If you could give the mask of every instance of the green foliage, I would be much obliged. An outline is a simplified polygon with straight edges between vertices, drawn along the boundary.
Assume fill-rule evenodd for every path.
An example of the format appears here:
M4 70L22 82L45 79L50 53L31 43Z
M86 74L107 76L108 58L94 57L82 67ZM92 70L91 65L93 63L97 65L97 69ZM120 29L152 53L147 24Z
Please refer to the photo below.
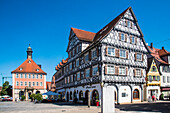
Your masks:
M164 100L164 94L161 94L160 96L160 100Z
M10 83L7 81L3 84L3 85L1 93L1 95L7 95L12 96L12 86L8 84Z
M25 100L26 97L23 95L21 97L22 102L24 100Z
M40 94L36 94L35 97L35 99L39 101L43 100L42 95Z
M36 93L35 95L34 93L29 96L34 100L35 98Z

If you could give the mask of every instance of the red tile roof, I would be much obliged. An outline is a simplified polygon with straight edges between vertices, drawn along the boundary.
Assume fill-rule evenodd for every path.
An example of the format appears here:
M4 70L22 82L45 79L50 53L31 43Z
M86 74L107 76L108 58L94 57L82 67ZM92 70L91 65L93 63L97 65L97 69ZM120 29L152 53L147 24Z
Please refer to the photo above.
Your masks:
M75 34L78 38L80 40L92 42L96 34L96 33L91 32L78 29L74 28L71 28L71 29Z
M10 73L35 73L46 74L44 75L48 74L42 70L32 59L29 58L23 62L20 66Z
M59 70L63 64L67 63L68 59L68 57L65 61L64 59L54 68L57 70Z
M152 47L151 49L151 46L148 46L148 47L150 51L152 56L155 57L156 60L163 64L167 64L170 65L166 62L164 61L159 57L162 55L163 51L159 49Z

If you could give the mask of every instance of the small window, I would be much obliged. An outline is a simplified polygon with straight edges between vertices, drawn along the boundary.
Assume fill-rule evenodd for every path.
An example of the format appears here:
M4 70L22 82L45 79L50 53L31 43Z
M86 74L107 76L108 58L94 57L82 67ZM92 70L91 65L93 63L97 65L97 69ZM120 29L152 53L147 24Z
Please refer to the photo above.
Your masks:
M114 65L107 65L107 73L110 74L114 74L115 72L115 70Z
M31 74L29 74L29 78L31 78Z
M108 55L113 56L115 56L115 48L108 47Z
M23 82L21 80L21 86L23 86Z
M166 78L167 77L163 76L163 83L166 83Z
M85 61L86 63L89 59L89 55L87 53L85 56Z
M41 74L40 77L41 80L43 78Z
M29 63L31 63L30 59L28 62Z
M79 100L83 100L83 92L81 90L79 93Z
M132 36L132 41L133 45L135 42L135 38L136 37Z
M124 33L121 33L121 41L124 41L125 39Z
M20 74L20 78L23 78L23 74Z
M153 76L149 75L149 82L152 82L152 77Z
M126 93L122 93L122 97L126 97Z
M120 49L120 57L122 58L126 58L126 50L124 50Z
M133 99L139 99L139 90L137 89L136 88L133 92Z
M80 72L78 72L77 75L77 80L80 80Z
M71 71L72 67L72 63L69 64L69 68Z
M25 86L27 86L27 82L25 82Z
M167 76L167 83L170 83L170 76Z
M131 25L130 21L128 21L128 22L128 26L130 29Z
M37 82L36 85L39 86L39 82Z
M20 69L20 71L24 69L21 67L20 67L19 71Z
M70 75L70 82L73 82L73 75Z
M92 72L93 76L96 75L100 74L98 72L98 66L94 66L92 69Z
M157 81L160 81L160 76L157 76Z
M32 78L36 78L35 77L34 73Z
M119 67L119 75L125 75L126 74L126 70L125 67Z
M17 80L16 82L16 86L19 86L19 82Z
M141 61L142 59L142 54L138 53L137 54L137 61Z
M40 86L42 86L42 82L40 82Z
M157 66L153 66L151 72L157 72L156 67Z
M31 87L31 82L29 82L29 87Z
M76 67L80 66L79 65L79 59L77 59L76 62Z
M16 78L19 78L19 76L20 75L16 74Z
M27 74L25 74L25 78L27 78Z
M39 71L39 69L36 69L36 71Z
M141 70L140 69L136 69L136 76L141 76Z
M36 76L36 79L38 79L38 73Z
M35 82L33 82L33 86L35 86Z
M89 76L90 78L90 69L86 69L85 73L87 74L85 75L87 79Z
M91 55L92 53L92 59L97 57L97 52L95 48L94 51L93 49Z

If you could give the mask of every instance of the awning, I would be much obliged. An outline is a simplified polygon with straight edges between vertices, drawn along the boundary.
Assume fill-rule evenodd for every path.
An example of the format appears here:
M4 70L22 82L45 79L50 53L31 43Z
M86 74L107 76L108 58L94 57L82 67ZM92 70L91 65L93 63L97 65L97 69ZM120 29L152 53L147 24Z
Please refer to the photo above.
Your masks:
M61 94L53 92L52 91L48 91L48 92L41 94L44 95L57 95L57 96Z
M161 88L162 91L170 91L170 88Z

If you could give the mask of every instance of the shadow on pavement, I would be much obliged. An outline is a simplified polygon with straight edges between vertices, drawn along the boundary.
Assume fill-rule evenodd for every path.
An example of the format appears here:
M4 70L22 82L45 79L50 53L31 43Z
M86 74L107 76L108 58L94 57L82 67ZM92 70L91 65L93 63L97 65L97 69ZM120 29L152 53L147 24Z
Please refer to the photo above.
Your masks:
M170 113L170 102L156 102L152 103L145 103L131 104L117 105L114 106L122 111L133 111L140 112L138 111L142 112L140 111L147 112L159 112L166 113Z

